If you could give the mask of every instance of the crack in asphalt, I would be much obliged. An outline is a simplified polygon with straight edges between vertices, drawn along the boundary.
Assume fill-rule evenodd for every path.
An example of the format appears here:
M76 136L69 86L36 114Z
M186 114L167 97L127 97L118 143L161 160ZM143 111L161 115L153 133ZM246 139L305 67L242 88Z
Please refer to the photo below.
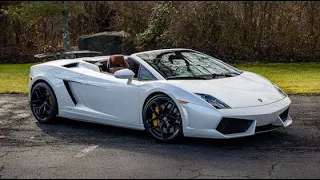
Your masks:
M198 175L191 177L187 178L190 179L194 179L200 176L201 176L201 172L198 171L204 168L196 169L197 170L188 169L184 169L180 167L180 169L176 175L178 176L182 171L191 171L193 174L194 172L198 173Z
M4 152L6 153L2 155L1 154L0 159L8 155L10 153L8 152Z
M223 178L244 178L251 179L255 177L252 175L227 175L223 176L219 175L207 174L201 172L199 172L205 168L193 169L189 169L185 167L187 166L181 166L180 168L179 166L179 170L176 174L176 176L178 176L184 171L189 171L193 173L198 173L194 175L191 177L186 178L189 179L195 179L200 177ZM270 175L268 176L272 178L274 171L275 173L275 169L281 162L283 157L279 154L275 155L279 158L280 158L280 160L273 164L272 163L271 169L268 174ZM257 150L260 152L265 153L261 150ZM267 155L266 157L268 157Z
M3 171L4 167L4 166L3 164L0 168L0 173ZM0 179L2 176L2 174L0 174Z
M273 174L274 172L275 174L275 167L279 164L281 164L279 163L283 160L280 160L278 161L271 166L271 170L269 172L269 177L272 178Z
M240 178L238 177L243 178L251 179L254 177L251 175L229 175L223 176L215 175L211 175L200 172L202 170L206 168L192 169L184 169L185 166L181 167L180 166L179 170L176 174L177 177L182 171L191 171L193 173L197 173L197 175L193 175L193 176L186 179L195 179L201 177L222 178Z

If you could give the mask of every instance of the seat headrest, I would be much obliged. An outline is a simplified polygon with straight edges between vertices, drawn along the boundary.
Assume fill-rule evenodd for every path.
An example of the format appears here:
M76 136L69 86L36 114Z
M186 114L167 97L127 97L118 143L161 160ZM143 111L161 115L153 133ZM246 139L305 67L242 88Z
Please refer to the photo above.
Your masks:
M123 55L117 54L118 55L114 55L110 56L109 62L110 60L110 65L114 65L125 64L124 57Z
M113 74L115 72L122 69L129 68L129 65L124 58L124 56L119 54L114 55L110 56L110 57L108 62L109 72Z

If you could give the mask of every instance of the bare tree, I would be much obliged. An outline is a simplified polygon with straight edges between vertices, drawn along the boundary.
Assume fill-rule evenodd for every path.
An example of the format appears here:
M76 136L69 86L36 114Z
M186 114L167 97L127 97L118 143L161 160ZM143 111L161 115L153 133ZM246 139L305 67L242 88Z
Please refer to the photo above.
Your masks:
M67 1L63 1L63 3L64 7L61 13L62 27L62 35L64 47L65 51L70 51L70 40L68 26L68 14Z

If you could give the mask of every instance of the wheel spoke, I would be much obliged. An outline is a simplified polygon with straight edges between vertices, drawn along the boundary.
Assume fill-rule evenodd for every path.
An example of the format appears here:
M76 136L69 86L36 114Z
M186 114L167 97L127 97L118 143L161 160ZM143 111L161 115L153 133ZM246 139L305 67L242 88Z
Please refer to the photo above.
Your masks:
M35 104L37 104L35 103L42 102L38 99L35 100L30 103Z
M39 115L39 107L33 107L33 109L35 112L35 113Z
M46 109L44 109L44 113L45 115L49 115L50 113L51 112Z
M173 116L169 115L169 117L168 115L169 119L177 120L177 118Z
M32 104L31 107L33 108L37 108L39 106L36 104Z
M38 96L41 98L43 98L43 93L42 95L41 87L40 87L36 90L38 90L37 93L38 91Z
M163 127L164 121L162 121L159 126L160 128L161 137L164 138L163 129Z
M42 116L44 114L45 110L45 104L41 105L42 107L40 110L40 114L42 109Z
M38 114L40 115L42 109L44 108L45 104L42 104L42 105L38 107L34 107L34 109L37 113Z
M40 106L36 106L33 108L37 115L38 114L39 116L40 112L39 111L41 106L39 107Z
M168 108L166 107L171 103L167 102L166 103L164 109L164 110Z
M176 107L173 105L172 105L170 109L168 114L171 115L173 111Z
M48 103L47 104L46 102L46 107L50 108L49 109L50 111L51 107Z
M39 89L37 89L34 91L38 101L39 100L41 99L39 95Z
M48 104L47 103L45 107L47 107L45 109L48 114L46 115L49 115L51 110L51 106ZM47 110L47 108L48 108L48 109Z
M164 121L167 129L168 127L169 129L170 124L166 121Z
M157 104L156 105L159 109L160 112L158 113L160 113L164 112L161 106L155 101L156 102L151 103L153 104Z
M48 94L49 96L49 94L47 89L43 89L43 91L41 91L43 99L44 97L45 99Z
M40 111L43 107L44 109L45 104L44 103L39 107Z

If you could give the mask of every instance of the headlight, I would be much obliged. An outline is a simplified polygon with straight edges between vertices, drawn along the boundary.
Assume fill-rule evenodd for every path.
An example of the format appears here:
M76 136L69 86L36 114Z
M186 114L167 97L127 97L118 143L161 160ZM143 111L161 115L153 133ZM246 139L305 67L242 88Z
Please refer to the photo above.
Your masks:
M210 95L198 93L194 93L197 95L208 102L210 104L216 108L219 109L225 109L230 108L229 106L216 98Z

